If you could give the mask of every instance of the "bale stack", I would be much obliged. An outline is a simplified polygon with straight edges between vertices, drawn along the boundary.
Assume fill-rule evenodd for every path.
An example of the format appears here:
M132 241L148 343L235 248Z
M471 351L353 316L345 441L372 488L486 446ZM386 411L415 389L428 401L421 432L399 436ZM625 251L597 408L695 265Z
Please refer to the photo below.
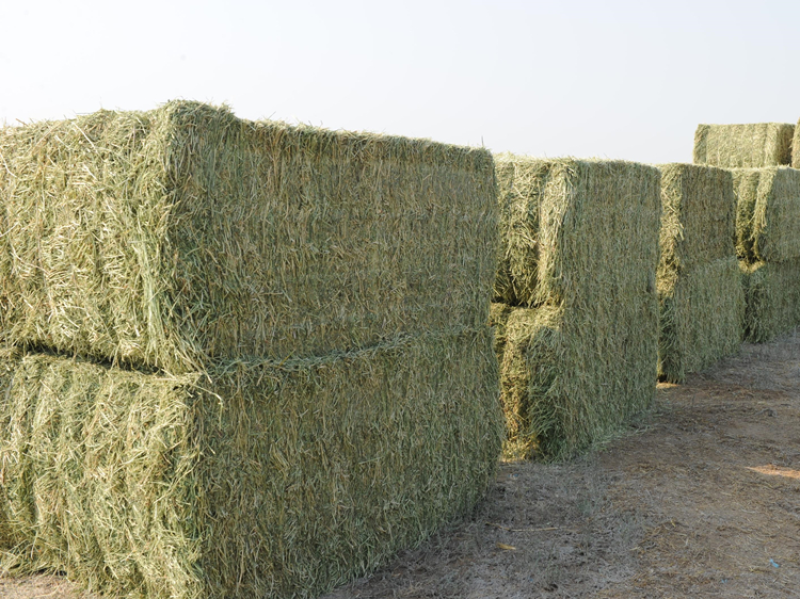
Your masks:
M497 367L486 317L495 274L496 204L492 156L487 152L413 140L239 120L228 111L190 102L174 102L147 113L103 112L73 120L0 130L0 339L6 348L0 356L0 568L6 572L57 569L104 593L165 598L313 596L377 566L396 550L416 544L442 523L472 507L485 490L500 451L501 419L497 406Z
M735 202L731 172L720 168L683 164L661 165L661 192L662 206L658 287L660 309L659 376L670 382L683 382L687 373L699 371L721 358L737 351L742 339L742 320L744 316L744 297L734 241L735 223Z
M744 327L746 340L753 342L764 342L800 324L800 170L783 167L772 167L759 169L734 169L733 174L737 202L736 235L737 252L745 284L746 310Z
M638 164L612 161L543 160L506 155L496 157L501 211L501 251L492 312L493 324L502 327L505 344L497 349L501 363L501 396L507 423L506 453L513 455L555 457L578 451L606 436L627 417L647 406L654 399L658 340L658 304L655 281L657 262L660 202L658 169Z
M725 125L700 124L695 134L693 160L694 164L702 164L726 168L756 168L791 164L793 139L795 128L792 124L780 123L763 123L759 124Z

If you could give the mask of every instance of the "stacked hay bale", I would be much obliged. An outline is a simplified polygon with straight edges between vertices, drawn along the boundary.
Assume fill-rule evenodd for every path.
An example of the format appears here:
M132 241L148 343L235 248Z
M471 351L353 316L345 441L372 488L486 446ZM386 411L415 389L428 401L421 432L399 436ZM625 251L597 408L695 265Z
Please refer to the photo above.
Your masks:
M763 123L759 124L725 125L714 125L702 124L698 126L695 135L693 160L694 164L702 164L726 168L756 168L769 166L788 165L792 163L792 148L795 129L792 124L780 123Z
M744 278L747 304L745 320L745 338L752 342L764 342L800 324L800 170L784 167L771 167L759 169L735 169L733 173L737 202L736 234L737 252Z
M497 405L497 366L486 321L495 268L496 208L493 161L489 152L422 141L241 121L225 110L187 102L174 102L147 113L103 112L73 120L0 130L0 339L6 348L0 356L0 568L7 572L58 568L99 592L161 598L312 596L375 567L395 551L416 543L445 521L471 508L484 492L500 452L501 418Z
M699 371L721 358L737 351L742 339L742 322L744 315L744 297L734 241L735 221L735 203L731 171L718 168L683 164L661 165L661 191L662 205L658 291L660 307L659 376L671 382L683 382L687 373Z
M507 423L506 453L517 456L538 455L552 458L581 450L618 427L625 418L647 406L653 400L657 367L658 309L655 280L657 261L660 202L658 169L638 164L611 161L543 160L506 155L496 157L501 211L501 245L491 323L499 327L506 342L497 348L501 365L501 396Z

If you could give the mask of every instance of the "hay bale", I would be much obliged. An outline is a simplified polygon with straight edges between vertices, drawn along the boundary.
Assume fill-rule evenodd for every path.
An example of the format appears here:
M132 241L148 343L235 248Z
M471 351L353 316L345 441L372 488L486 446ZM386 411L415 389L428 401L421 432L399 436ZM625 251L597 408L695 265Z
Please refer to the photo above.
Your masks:
M181 599L276 597L312 597L376 567L395 551L417 544L444 521L472 509L492 478L500 448L502 427L497 400L497 369L490 328L474 332L401 339L372 348L330 357L255 362L235 361L217 365L207 376L141 374L72 359L35 354L0 359L0 566L5 570L61 569L88 587L117 596Z
M324 355L332 351L367 347L399 335L485 325L495 270L496 206L493 159L487 150L448 146L427 141L239 120L227 110L188 102L171 102L152 112L101 112L73 120L0 128L0 341L177 374L200 369L209 359Z
M726 168L756 168L792 164L792 147L795 125L783 123L763 123L759 124L724 125L699 124L695 134L693 160L694 164L702 164Z
M800 323L800 258L791 261L774 263L757 262L751 264L739 262L743 278L746 302L746 308L743 328L746 341L753 343L765 342L790 331Z
M738 260L734 257L708 262L669 280L659 280L660 321L659 352L659 377L669 382L679 383L684 381L686 374L703 370L721 358L738 352L743 336L743 320L745 313L745 300Z
M736 168L733 172L737 201L737 252L740 258L751 263L759 261L776 262L795 260L800 257L800 171L792 168L777 167L753 170Z
M735 225L735 203L731 171L717 168L682 164L662 165L661 191L662 205L658 283L660 312L659 359L659 376L671 382L683 382L687 373L701 370L722 357L737 351L742 338L744 299L734 241Z
M506 327L507 342L501 367L501 396L510 437L505 449L512 453L554 457L578 451L609 434L628 416L648 405L654 397L657 362L658 310L655 281L657 261L660 202L658 169L638 164L611 161L547 160L502 156L497 158L499 189L516 189L515 197L529 198L526 235L508 234L509 252L537 247L537 260L530 267L526 292L530 307L513 311ZM503 179L514 176L512 183Z

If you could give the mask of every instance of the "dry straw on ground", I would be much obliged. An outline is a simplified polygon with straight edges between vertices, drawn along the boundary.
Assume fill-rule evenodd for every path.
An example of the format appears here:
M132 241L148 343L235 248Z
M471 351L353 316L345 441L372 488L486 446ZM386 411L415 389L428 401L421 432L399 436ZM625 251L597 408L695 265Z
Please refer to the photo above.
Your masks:
M661 190L662 206L658 284L660 310L659 375L671 382L683 382L687 373L699 371L721 358L736 352L741 342L744 311L744 297L734 243L735 223L735 200L731 171L711 167L681 164L662 165Z
M445 328L484 326L487 316L486 297L494 282L495 256L483 250L496 239L496 207L493 162L490 152L415 140L240 120L228 111L190 102L173 102L151 112L101 112L72 120L0 129L0 337L9 343L181 374L201 367L208 358L262 356L277 358L322 355L330 351L366 347L395 336Z
M541 160L504 155L496 157L501 208L501 235L515 298L522 305L509 315L505 334L508 340L501 356L501 394L509 430L506 452L516 455L535 453L549 457L569 454L603 438L631 414L647 406L653 398L657 363L658 311L655 282L660 204L658 169L640 164L609 161Z
M703 164L725 168L754 168L783 165L790 165L792 161L792 143L795 125L783 123L763 123L759 124L723 125L700 124L695 133L693 163Z
M497 368L488 329L478 333L409 339L341 356L260 363L231 362L210 372L213 384L195 374L174 377L125 371L71 359L36 354L0 359L0 561L0 568L23 573L41 568L63 570L96 591L133 597L182 599L210 597L310 597L373 569L398 549L414 546L444 522L473 508L492 476L500 448L501 423L497 405Z

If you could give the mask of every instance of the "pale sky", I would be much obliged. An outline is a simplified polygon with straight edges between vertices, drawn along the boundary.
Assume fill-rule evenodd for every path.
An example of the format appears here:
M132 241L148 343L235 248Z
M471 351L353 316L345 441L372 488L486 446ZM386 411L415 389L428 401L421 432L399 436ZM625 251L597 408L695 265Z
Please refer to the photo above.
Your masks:
M531 155L617 158L651 163L691 161L693 134L698 123L797 122L800 117L800 76L796 73L800 46L800 2L794 1L553 1L405 0L401 2L338 0L330 1L160 0L0 0L0 124L66 118L100 109L148 110L176 97L229 105L240 118L270 118L340 129L374 131Z

